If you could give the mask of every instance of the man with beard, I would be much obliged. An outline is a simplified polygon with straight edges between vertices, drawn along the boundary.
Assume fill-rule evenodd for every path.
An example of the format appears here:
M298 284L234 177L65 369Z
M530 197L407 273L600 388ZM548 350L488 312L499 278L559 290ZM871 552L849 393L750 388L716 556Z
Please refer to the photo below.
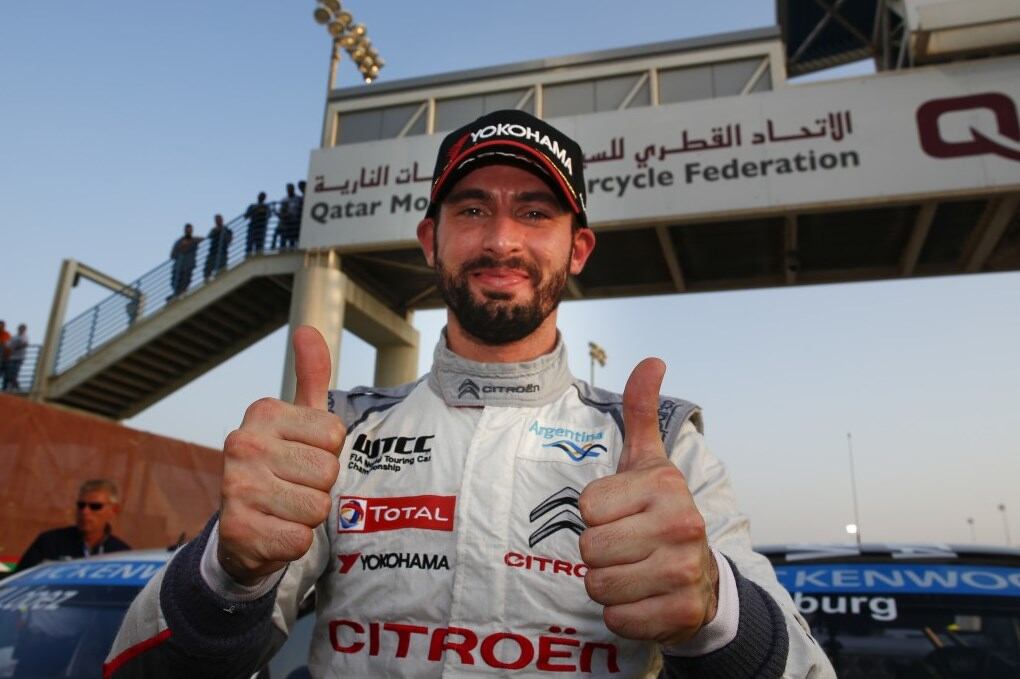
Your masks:
M587 223L582 149L561 131L521 111L498 111L447 135L438 152L429 208L417 232L427 263L435 268L449 317L429 374L411 385L328 392L331 360L323 338L310 327L294 331L297 386L294 405L265 398L253 404L226 441L221 511L134 603L108 659L106 676L156 676L200 672L209 676L243 676L259 669L291 627L302 595L315 586L317 617L309 664L312 676L460 676L477 672L537 676L553 671L598 676L642 676L661 664L667 676L741 677L832 676L831 668L765 559L751 551L746 519L738 513L724 468L705 448L697 406L658 394L666 365L647 358L635 368L621 397L572 378L556 325L557 309L568 275L580 274L596 243Z

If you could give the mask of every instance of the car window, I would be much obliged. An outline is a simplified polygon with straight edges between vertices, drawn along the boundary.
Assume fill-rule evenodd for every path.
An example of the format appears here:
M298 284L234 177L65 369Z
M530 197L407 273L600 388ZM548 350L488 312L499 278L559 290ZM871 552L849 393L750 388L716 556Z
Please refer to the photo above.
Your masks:
M0 583L0 677L43 679L58 677L66 679L97 679L102 676L102 665L128 607L141 588L163 565L157 561L124 561L61 562L41 565Z
M138 591L138 587L47 584L13 584L0 589L0 677L21 677L36 679L55 677L82 679L102 677L102 664L116 634L128 606Z
M831 659L840 679L934 677L949 679L976 677L992 679L1020 677L1020 568L963 564L893 563L805 563L776 565L777 576L790 592L797 607L809 623L813 633Z

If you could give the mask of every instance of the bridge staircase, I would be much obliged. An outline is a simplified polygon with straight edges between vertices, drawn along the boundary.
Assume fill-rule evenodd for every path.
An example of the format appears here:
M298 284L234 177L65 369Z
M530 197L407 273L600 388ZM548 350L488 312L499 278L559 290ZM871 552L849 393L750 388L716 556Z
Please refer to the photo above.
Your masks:
M287 322L294 276L303 263L303 252L282 247L276 236L278 224L275 214L264 233L249 233L247 218L239 215L225 225L233 237L199 241L190 277L177 265L177 276L190 278L179 294L174 294L175 261L169 260L129 283L122 283L73 260L65 260L50 321L61 329L52 342L39 353L34 392L44 400L118 420L132 416L281 327ZM66 292L85 276L110 288L110 296L65 323L60 322L66 306Z

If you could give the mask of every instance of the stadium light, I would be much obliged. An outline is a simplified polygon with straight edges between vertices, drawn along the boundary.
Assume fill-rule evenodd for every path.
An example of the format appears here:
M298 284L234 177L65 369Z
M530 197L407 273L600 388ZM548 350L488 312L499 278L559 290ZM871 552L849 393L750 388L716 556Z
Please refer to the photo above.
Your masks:
M329 92L335 89L336 73L340 57L340 48L346 50L361 74L365 83L370 83L377 78L384 63L367 37L367 29L364 24L354 24L353 15L342 8L340 0L317 0L318 5L313 12L313 18L318 24L326 26L327 31L332 38L330 66L328 85Z

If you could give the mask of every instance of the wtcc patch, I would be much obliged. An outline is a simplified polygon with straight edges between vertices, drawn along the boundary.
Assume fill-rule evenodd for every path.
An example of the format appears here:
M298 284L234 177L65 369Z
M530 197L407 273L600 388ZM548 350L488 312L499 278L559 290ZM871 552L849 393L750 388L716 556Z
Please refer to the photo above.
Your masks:
M339 497L337 504L337 532L376 532L407 529L434 530L449 532L453 531L456 496L421 495L417 496L383 498Z

